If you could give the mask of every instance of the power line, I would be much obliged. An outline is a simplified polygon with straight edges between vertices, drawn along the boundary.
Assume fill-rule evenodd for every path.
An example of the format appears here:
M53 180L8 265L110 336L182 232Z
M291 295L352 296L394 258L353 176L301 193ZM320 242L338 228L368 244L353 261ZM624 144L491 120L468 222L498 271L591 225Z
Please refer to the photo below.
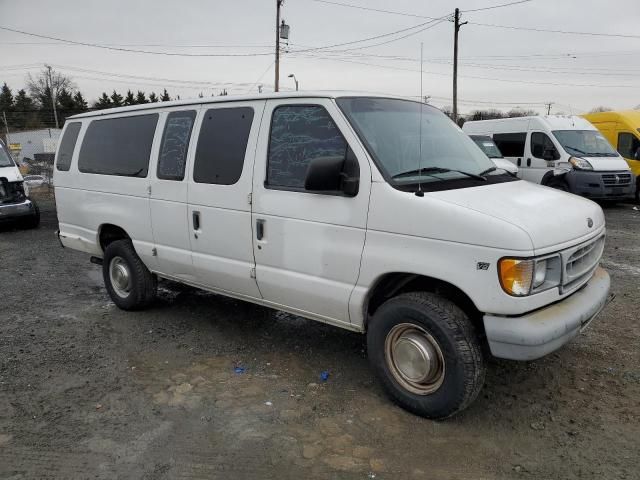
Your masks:
M100 45L112 47L155 47L188 48L273 48L273 45L259 44L228 44L224 45L216 44L162 44L158 43L152 44L130 43L131 44L119 43L104 43ZM70 46L57 42L13 42L0 42L3 45L21 45Z
M534 85L567 86L565 87L588 87L611 88L638 88L637 86L631 85L615 85L593 84L553 83L555 82L535 82L522 80L498 78L499 77L488 77L472 75L460 75L461 78L465 78L489 80L511 83L518 83ZM387 69L414 72L419 73L419 70L407 68L396 67L357 61L353 60L349 60L332 57L312 56L308 58L312 58L337 61ZM426 71L422 72L428 75L446 76L449 77L450 75L446 73Z
M394 11L374 8L351 4L326 0L310 0L314 2L326 4L339 6L356 9L396 15L403 16L418 18L432 19L436 19L436 17L432 17L404 12Z
M488 10L505 7L511 6L519 4L526 3L531 1L533 0L519 0L513 2L491 6L473 9L467 10L461 10L461 12L467 13L471 12L475 12Z
M500 28L517 30L541 32L549 33L570 34L575 35L598 36L606 37L627 38L640 39L640 35L617 34L590 32L570 31L527 27L503 25L474 22L469 21L469 24L478 26Z
M3 26L0 26L1 30L9 31L15 33L62 42L70 44L79 45L109 50L133 53L139 53L153 55L173 56L194 57L247 57L273 55L273 52L235 53L218 54L208 53L187 53L165 52L152 51L110 46L86 42L76 41L24 31Z

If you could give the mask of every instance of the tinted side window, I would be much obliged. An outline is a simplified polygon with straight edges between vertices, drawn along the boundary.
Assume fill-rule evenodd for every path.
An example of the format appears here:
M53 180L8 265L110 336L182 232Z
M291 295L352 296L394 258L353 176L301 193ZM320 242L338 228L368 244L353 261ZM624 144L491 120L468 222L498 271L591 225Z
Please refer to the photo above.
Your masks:
M168 116L165 125L159 154L157 172L157 178L171 180L183 180L190 137L196 114L193 110L185 111L171 112Z
M80 152L78 165L80 172L110 175L141 177L147 177L151 148L158 118L158 114L143 115L97 120L91 122L85 134Z
M304 190L305 177L309 162L314 158L334 156L345 157L347 148L347 143L328 113L322 106L306 105L282 106L275 109L272 116L268 158L268 164L266 184L270 186L300 189Z
M531 151L533 156L540 159L544 159L544 152L549 151L553 152L553 158L558 160L559 155L553 143L549 137L544 133L538 132L534 132L531 136Z
M199 135L196 153L193 178L195 182L202 183L229 185L235 184L239 179L242 173L247 144L253 119L254 111L249 107L239 107L237 108L220 108L207 110L205 114Z
M70 168L71 162L77 139L81 126L81 122L74 122L68 124L61 141L59 150L56 159L56 168L60 171L68 171Z
M640 160L640 140L633 135L629 133L619 133L618 140L618 151L622 157L629 159L636 160Z
M502 153L506 157L520 157L524 156L524 152L526 139L526 131L521 133L516 133L494 134L493 137L494 141Z

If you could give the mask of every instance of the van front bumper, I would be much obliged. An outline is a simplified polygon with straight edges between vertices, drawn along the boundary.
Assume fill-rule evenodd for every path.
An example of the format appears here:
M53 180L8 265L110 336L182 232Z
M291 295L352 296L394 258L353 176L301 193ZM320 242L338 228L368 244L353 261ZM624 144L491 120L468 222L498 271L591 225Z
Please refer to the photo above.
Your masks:
M571 193L583 196L592 199L598 199L602 200L611 199L620 199L631 196L635 193L635 184L633 176L630 171L603 172L593 171L573 170L567 174L566 179Z
M22 202L18 203L4 204L0 204L0 221L11 220L20 217L34 215L34 210L32 202L27 199Z
M565 299L536 311L519 317L496 316L488 314L484 316L484 324L487 338L492 355L499 358L518 360L533 360L546 355L556 350L580 333L589 323L608 303L610 284L610 278L607 272L599 267L586 285Z

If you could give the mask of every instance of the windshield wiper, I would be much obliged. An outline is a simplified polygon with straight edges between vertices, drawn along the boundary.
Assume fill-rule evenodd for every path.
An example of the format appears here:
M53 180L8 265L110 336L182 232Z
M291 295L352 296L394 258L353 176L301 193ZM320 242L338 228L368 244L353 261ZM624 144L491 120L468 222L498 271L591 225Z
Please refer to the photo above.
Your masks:
M587 155L587 153L575 147L567 145L566 145L563 147L571 149L577 152L582 155Z
M476 174L460 170L444 168L445 167L425 167L427 168L416 169L398 174L394 175L391 179L397 179L401 177L425 174L430 177L432 173L443 173L454 172L462 174L480 181L487 181L486 177L482 176L482 174Z
M487 174L497 170L499 168L495 166L493 166L483 171L478 175L483 176ZM496 158L498 158L497 156Z

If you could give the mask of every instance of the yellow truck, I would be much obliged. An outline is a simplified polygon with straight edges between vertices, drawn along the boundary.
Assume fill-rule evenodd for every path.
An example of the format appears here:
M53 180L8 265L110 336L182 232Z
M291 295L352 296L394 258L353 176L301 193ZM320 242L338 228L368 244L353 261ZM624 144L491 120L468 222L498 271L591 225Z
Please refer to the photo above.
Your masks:
M591 113L582 116L594 125L620 154L626 160L636 179L636 184L635 197L637 202L640 202L640 110L630 110L626 111L615 111Z

